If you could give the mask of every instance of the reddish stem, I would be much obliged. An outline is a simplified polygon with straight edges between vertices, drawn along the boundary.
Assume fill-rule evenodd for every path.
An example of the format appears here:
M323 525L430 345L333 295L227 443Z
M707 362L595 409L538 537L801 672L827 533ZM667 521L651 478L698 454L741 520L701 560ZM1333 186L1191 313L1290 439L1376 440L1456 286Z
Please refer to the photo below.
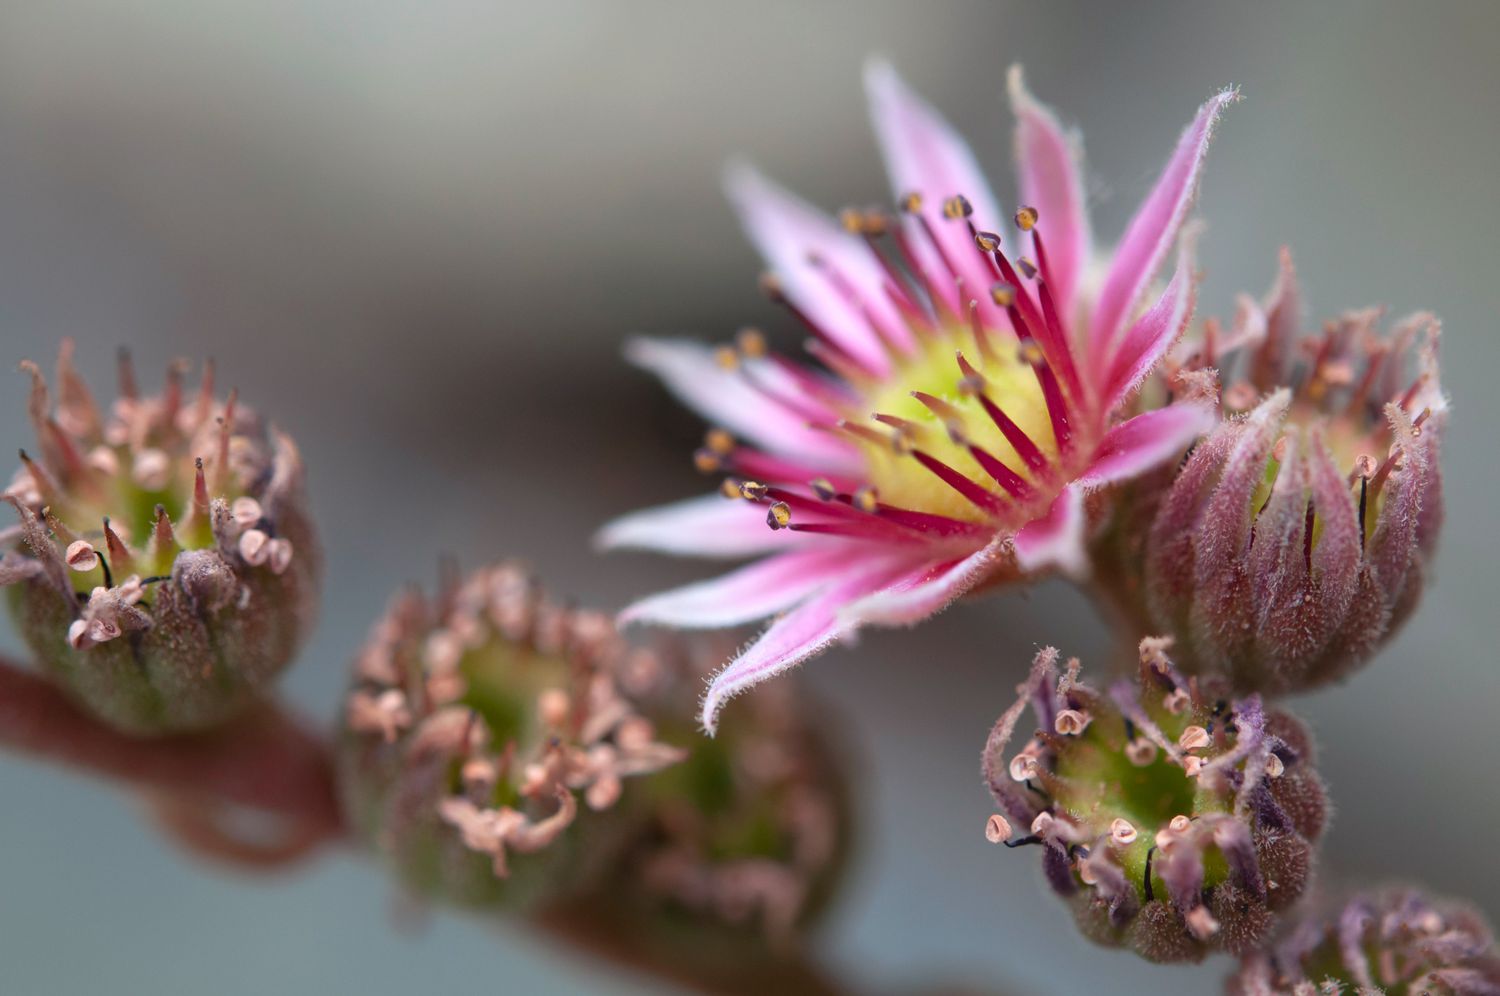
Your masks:
M44 679L0 657L0 746L138 787L159 790L183 798L241 806L289 818L303 829L330 839L344 834L326 741L273 703L259 706L220 729L206 733L142 739L111 730L87 715Z

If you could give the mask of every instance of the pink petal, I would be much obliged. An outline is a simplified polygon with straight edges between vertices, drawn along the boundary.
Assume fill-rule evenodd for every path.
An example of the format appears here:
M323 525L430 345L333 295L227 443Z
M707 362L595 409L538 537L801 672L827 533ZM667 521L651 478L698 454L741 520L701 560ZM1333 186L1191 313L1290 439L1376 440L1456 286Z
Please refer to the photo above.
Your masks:
M1074 314L1076 295L1090 258L1092 243L1083 184L1083 155L1081 137L1063 127L1050 109L1036 100L1026 88L1020 65L1011 66L1008 82L1012 110L1017 118L1015 140L1021 202L1038 210L1051 280L1051 291L1065 326Z
M792 667L854 631L858 623L844 617L840 610L850 603L883 587L910 571L910 562L881 558L854 562L838 581L775 622L752 644L712 679L702 703L701 722L711 736L716 729L718 712L729 698Z
M838 576L852 555L845 544L821 543L768 557L719 577L650 596L630 606L618 615L620 625L639 622L688 628L713 628L735 626L769 616L791 607Z
M803 410L795 410L758 389L743 370L723 368L708 345L689 341L639 338L628 341L624 352L629 361L658 375L670 391L688 406L735 435L755 442L767 450L819 464L827 464L830 471L847 470L858 466L858 456L848 444L830 434L810 428L808 415L816 415L830 424L840 417L804 392L796 398ZM768 379L776 377L775 365L763 360L743 360L751 375Z
M1217 411L1212 405L1199 402L1179 402L1140 415L1111 428L1103 438L1090 466L1077 480L1077 486L1090 490L1135 477L1181 454L1193 441L1213 428L1217 421Z
M1044 516L1029 523L1014 536L1013 543L1018 566L1025 572L1033 573L1055 566L1070 575L1079 576L1087 574L1087 563L1084 546L1084 490L1076 485L1070 485L1061 491Z
M1178 234L1190 208L1214 124L1224 107L1238 97L1235 90L1225 90L1206 102L1181 137L1158 182L1129 225L1116 250L1114 259L1094 311L1091 332L1091 349L1100 357L1128 320L1137 303Z
M1195 269L1196 227L1190 227L1183 234L1174 276L1158 301L1135 321L1120 343L1109 366L1102 399L1104 412L1110 412L1140 386L1183 333L1192 316L1195 299Z
M596 536L596 545L602 549L642 549L677 555L716 558L746 557L788 548L807 541L800 533L771 530L766 524L764 510L747 502L736 501L715 493L629 513L606 525Z
M898 347L909 350L913 344L910 329L884 290L887 279L884 269L863 240L845 231L828 216L745 165L733 165L726 174L726 191L753 243L782 282L785 295L837 344L875 374L889 371L889 358L877 331Z
M942 610L997 568L1006 556L1004 539L998 539L967 557L940 563L927 564L886 588L847 606L843 611L843 616L858 623L885 625L909 625L920 621Z
M968 300L977 300L984 318L1005 323L1004 315L994 306L986 290L996 281L963 221L943 217L942 201L961 193L975 210L971 220L979 230L1002 231L999 206L968 144L947 121L907 86L889 63L875 59L866 65L865 83L872 122L886 165L893 193L898 201L914 191L922 196L922 213L943 247L944 254L964 280L963 302L951 284L948 270L915 220L908 220L909 237L924 270L937 283L947 305L966 315Z

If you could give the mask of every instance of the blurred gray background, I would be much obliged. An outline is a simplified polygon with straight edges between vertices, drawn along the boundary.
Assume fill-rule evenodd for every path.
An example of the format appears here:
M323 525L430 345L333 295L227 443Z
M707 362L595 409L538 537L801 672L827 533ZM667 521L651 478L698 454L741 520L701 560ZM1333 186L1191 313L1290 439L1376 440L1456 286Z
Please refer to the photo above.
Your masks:
M590 533L615 513L702 490L687 458L701 428L618 356L622 337L643 330L724 338L741 323L764 323L783 344L798 336L755 292L757 264L718 193L721 164L740 153L827 207L884 198L885 185L864 114L859 75L866 54L882 51L972 138L1004 202L1013 204L1003 69L1023 59L1034 91L1084 128L1097 189L1096 232L1114 238L1198 103L1225 83L1244 87L1213 145L1204 193L1204 312L1227 314L1234 291L1268 286L1278 245L1294 245L1315 319L1366 302L1437 310L1447 322L1445 375L1455 406L1446 462L1450 514L1438 582L1405 634L1351 684L1298 703L1316 726L1339 811L1324 851L1341 873L1361 882L1399 873L1478 900L1500 918L1500 866L1487 839L1500 814L1495 597L1500 338L1495 334L1500 5L1484 3L992 4L398 3L379 1L6 4L0 12L0 365L50 357L60 335L76 336L86 372L107 383L115 346L129 343L144 368L180 355L215 356L226 380L296 433L307 455L331 564L324 620L288 691L311 715L333 715L347 658L395 585L432 576L438 551L458 551L469 564L504 552L532 559L556 589L605 607L703 573L701 566L637 556L593 557ZM509 931L439 913L415 932L395 929L388 885L362 859L339 855L283 878L253 881L203 868L157 840L120 793L23 762L0 758L0 987L8 993L631 992L651 989ZM913 632L879 633L808 668L849 720L865 759L858 781L866 837L851 884L822 937L826 958L859 980L882 985L962 979L1012 993L1216 991L1224 963L1173 972L1083 944L1025 856L987 846L976 752L1038 642L1103 660L1104 638L1088 605L1061 585L966 605ZM25 443L23 378L7 373L5 445Z

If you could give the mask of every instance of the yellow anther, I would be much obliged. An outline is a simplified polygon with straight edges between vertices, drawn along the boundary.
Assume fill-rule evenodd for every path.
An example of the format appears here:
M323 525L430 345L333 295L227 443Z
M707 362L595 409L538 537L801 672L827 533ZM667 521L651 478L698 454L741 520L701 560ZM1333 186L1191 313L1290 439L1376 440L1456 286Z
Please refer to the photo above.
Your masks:
M969 201L963 195L956 195L945 199L943 206L944 217L951 219L967 218L973 214L973 208Z
M725 498L738 499L742 497L740 483L732 479L725 479L720 486L720 492Z
M790 524L791 516L791 510L786 502L776 502L769 507L767 515L767 524L773 531L785 528Z
M853 500L855 506L866 512L873 512L877 510L879 501L876 489L867 485L859 487L854 493Z
M914 214L918 213L922 210L923 202L921 194L916 192L911 192L901 197L900 206L903 211L907 213Z
M740 360L739 354L732 346L722 345L715 348L713 354L715 362L722 370L733 370L738 367Z
M990 292L993 301L998 307L1009 308L1015 301L1015 289L1008 284L998 283L993 286Z
M986 231L980 231L975 233L975 241L979 248L985 252L995 252L1000 248L1001 242L1000 238L997 234Z
M759 329L746 327L738 332L735 339L736 345L741 356L747 359L758 359L764 357L768 351L767 341L763 333Z
M693 459L695 468L701 473L710 474L719 471L722 467L720 456L709 448L700 448L694 452Z
M1014 216L1015 225L1023 231L1031 231L1040 219L1036 208L1026 205L1021 205L1017 210Z
M840 224L848 233L857 235L863 233L865 229L863 214L856 208L845 208L840 211L838 216Z
M747 480L740 483L739 488L740 496L746 500L753 501L758 501L764 497L768 490L768 486L759 482Z
M824 501L832 500L837 494L835 487L827 478L816 478L808 484L818 498Z
M1036 265L1027 257L1022 256L1016 260L1017 269L1028 279L1034 278L1038 271Z
M706 433L705 440L706 448L720 455L727 455L733 452L735 445L734 437L728 432L720 428L712 428Z
M1020 361L1032 365L1038 365L1044 362L1044 354L1039 345L1033 340L1027 340L1019 344L1017 354Z

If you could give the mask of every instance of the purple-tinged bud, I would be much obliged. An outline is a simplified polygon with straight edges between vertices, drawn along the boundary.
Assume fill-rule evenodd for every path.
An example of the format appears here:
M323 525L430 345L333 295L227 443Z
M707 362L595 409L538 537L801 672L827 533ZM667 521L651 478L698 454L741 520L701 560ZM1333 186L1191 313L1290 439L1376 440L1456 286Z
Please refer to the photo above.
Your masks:
M185 364L170 365L162 394L141 397L127 356L120 359L121 397L102 411L72 364L72 344L65 340L58 360L56 405L36 364L21 364L32 380L29 410L39 444L34 455L21 451L21 466L3 493L21 521L8 535L0 576L22 635L45 672L94 716L120 730L145 735L201 729L217 725L259 697L291 660L316 618L321 558L304 497L303 465L294 443L236 400L217 400L209 365L196 392L184 391Z
M1069 903L1084 935L1103 945L1129 947L1153 962L1195 961L1217 949L1241 956L1259 948L1279 913L1298 899L1310 878L1312 847L1324 828L1323 786L1313 769L1310 740L1299 722L1283 712L1265 712L1259 697L1217 699L1199 681L1182 676L1166 656L1168 640L1142 640L1138 679L1118 682L1105 693L1081 682L1076 658L1059 671L1057 650L1040 652L1016 703L999 718L983 751L984 778L1002 811L987 824L986 835L1010 848L1040 846L1047 881ZM1028 706L1036 717L1036 732L1022 742L1016 737ZM1082 728L1067 718L1071 712L1091 718ZM1000 831L1013 826L1021 836L1005 841Z
M1345 313L1315 336L1301 337L1297 323L1298 293L1289 257L1283 254L1281 276L1264 309L1246 298L1232 332L1222 338L1212 322L1179 367L1179 376L1202 379L1216 367L1223 378L1225 421L1199 443L1174 476L1135 489L1129 500L1140 506L1123 514L1099 549L1105 554L1104 588L1130 614L1134 628L1174 634L1176 663L1190 673L1229 678L1235 691L1282 695L1338 679L1366 661L1414 609L1431 564L1442 517L1440 446L1449 408L1439 384L1438 323L1431 315L1417 314L1382 335L1377 309Z
M733 939L771 948L808 922L832 889L848 832L847 812L831 753L795 698L773 695L727 721L719 739L696 736L692 692L702 675L679 673L686 665L671 653L631 646L603 614L562 608L544 597L530 577L516 566L502 564L473 572L431 600L415 590L401 594L374 628L357 661L340 740L339 782L353 826L416 892L462 905L550 911L576 925L581 915L645 946L712 933L719 948Z
M1431 900L1415 889L1388 889L1354 896L1339 909L1309 916L1285 934L1281 941L1245 958L1225 987L1229 996L1317 996L1324 993L1429 994L1433 996L1500 996L1500 959L1493 950L1492 932L1482 916L1468 905L1442 900Z

